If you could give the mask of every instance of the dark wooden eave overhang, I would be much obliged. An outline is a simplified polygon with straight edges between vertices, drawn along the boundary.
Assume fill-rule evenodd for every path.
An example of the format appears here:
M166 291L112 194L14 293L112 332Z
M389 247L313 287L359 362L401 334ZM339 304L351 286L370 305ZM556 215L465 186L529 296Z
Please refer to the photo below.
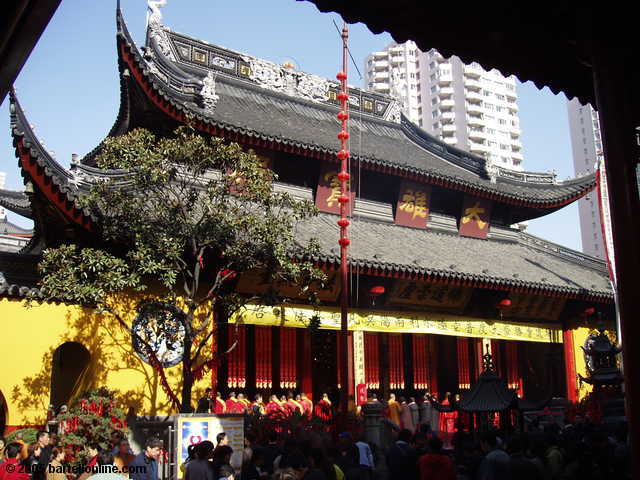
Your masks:
M61 0L12 0L3 2L0 8L2 14L0 22L0 104L2 103L34 47L60 4Z
M613 49L636 47L634 18L614 5L607 5L561 1L470 3L461 8L451 4L405 0L390 2L382 0L304 0L314 4L322 12L336 12L348 23L362 22L374 33L388 32L399 44L412 39L423 52L434 48L446 57L457 55L465 63L478 62L485 70L498 69L504 76L515 75L523 82L530 80L539 88L549 87L554 94L564 92L569 99L577 97L581 103L596 106L593 84L592 60L595 49L607 46ZM451 29L451 24L442 19L453 19L455 27Z

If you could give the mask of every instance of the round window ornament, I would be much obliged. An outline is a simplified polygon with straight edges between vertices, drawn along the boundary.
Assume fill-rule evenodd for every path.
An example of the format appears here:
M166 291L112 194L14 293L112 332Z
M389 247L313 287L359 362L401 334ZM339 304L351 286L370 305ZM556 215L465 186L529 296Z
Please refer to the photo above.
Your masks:
M144 362L154 365L150 358L153 353L161 366L165 368L174 366L182 361L184 353L184 343L186 332L185 313L173 304L155 302L143 304L131 328L133 349Z

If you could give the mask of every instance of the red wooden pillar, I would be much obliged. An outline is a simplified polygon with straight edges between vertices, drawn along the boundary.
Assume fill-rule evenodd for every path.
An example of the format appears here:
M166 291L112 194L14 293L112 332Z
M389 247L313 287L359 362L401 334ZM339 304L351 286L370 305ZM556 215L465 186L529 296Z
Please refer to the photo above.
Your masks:
M626 409L631 439L632 478L640 478L640 384L637 380L640 374L640 348L633 344L640 334L640 326L635 318L640 308L640 297L637 292L637 282L640 270L640 224L638 220L640 205L636 171L640 157L640 93L637 88L640 83L640 73L637 66L638 60L635 45L620 44L616 42L608 45L595 42L593 62L594 86L602 133L610 204L618 291L618 308L620 320L620 334L623 345L623 365L625 381Z
M576 386L577 373L576 375L575 357L572 330L563 330L563 344L567 393L567 399L571 402L575 403L578 399L578 394Z

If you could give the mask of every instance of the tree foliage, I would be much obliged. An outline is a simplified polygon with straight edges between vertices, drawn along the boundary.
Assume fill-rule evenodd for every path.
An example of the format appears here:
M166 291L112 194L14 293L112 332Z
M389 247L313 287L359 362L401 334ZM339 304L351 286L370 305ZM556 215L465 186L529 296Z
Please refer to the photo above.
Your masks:
M71 409L63 413L58 414L55 419L58 423L59 443L67 450L68 456L67 460L70 464L79 466L86 465L90 459L87 448L90 444L97 444L101 450L112 450L111 435L114 431L122 431L123 438L127 438L128 430L125 412L115 404L112 392L103 387L99 389L85 392L78 401Z
M99 245L65 245L45 251L40 265L43 300L53 299L93 306L112 315L125 327L130 327L115 305L118 293L137 292L145 297L144 303L155 300L181 306L186 318L181 399L178 403L176 392L167 392L182 411L190 411L192 381L217 362L205 345L216 334L214 312L222 310L231 315L248 302L260 301L272 303L280 300L277 285L294 284L313 301L315 291L326 278L311 262L320 248L314 240L303 245L295 239L295 226L317 212L310 202L296 200L286 193L274 192L275 176L252 151L244 151L239 145L199 134L189 127L180 127L170 137L159 137L144 129L135 130L123 136L107 139L97 159L98 166L106 172L79 199L80 207L89 209L97 219ZM262 271L273 289L251 296L241 295L233 288L235 279L248 270ZM164 390L171 390L163 376Z

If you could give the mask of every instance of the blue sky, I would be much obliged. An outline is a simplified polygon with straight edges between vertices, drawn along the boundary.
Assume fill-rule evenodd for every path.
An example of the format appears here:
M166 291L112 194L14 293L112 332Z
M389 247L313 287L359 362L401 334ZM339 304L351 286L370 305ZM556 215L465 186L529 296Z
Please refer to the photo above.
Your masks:
M84 154L94 148L106 134L115 120L119 102L119 84L117 72L115 41L115 0L64 0L16 81L18 96L36 132L63 165L68 165L72 153ZM333 79L341 64L341 43L333 21L341 25L341 19L336 14L321 14L312 3L289 0L237 0L230 2L211 0L170 0L163 10L163 23L175 30L226 47L280 63L293 60L300 69ZM547 88L541 91L529 82L518 86L525 169L535 171L557 170L560 180L574 175L564 95L554 96ZM572 248L581 249L577 205L571 205L551 215L530 222L528 232ZM0 130L0 171L7 171L7 188L22 189L22 183L11 142L8 99L0 107L0 116L6 127ZM382 48L393 40L388 34L374 35L361 23L350 29L350 48L359 68L368 53ZM129 29L139 45L144 41L146 0L122 0L122 6ZM361 87L356 71L351 67L350 83ZM29 225L28 221L12 214L9 219L21 225Z

